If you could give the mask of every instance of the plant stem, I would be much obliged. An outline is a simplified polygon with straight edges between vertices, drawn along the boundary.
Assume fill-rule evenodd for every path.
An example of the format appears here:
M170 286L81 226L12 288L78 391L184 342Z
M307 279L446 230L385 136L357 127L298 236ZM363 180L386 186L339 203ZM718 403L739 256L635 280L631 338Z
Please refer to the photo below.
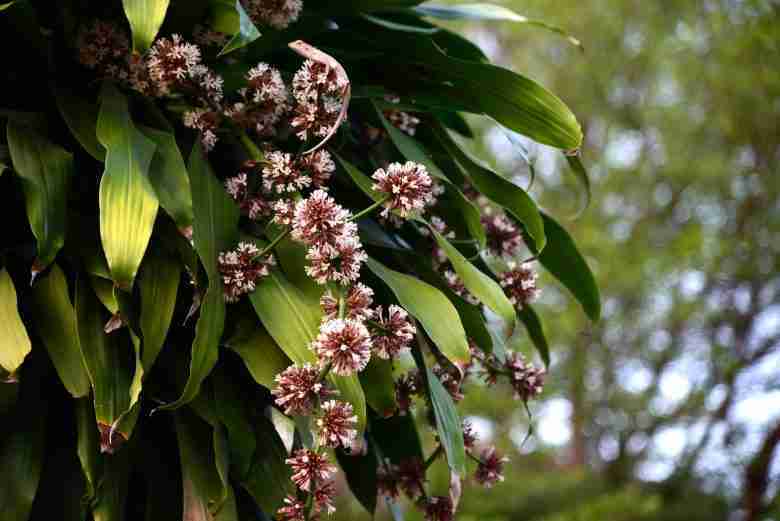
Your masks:
M354 215L348 220L355 221L368 214L369 214L375 210L380 207L392 197L389 195L374 203L365 209Z
M265 157L261 150L257 146L249 137L243 130L238 131L238 136L241 143L244 147L246 151L251 158L256 161L263 161Z
M275 247L291 232L291 228L288 229L281 233L269 244L258 254L254 258L254 260L258 260L268 253Z
M443 447L440 443L437 448L426 461L424 465L424 469L427 470L443 452Z

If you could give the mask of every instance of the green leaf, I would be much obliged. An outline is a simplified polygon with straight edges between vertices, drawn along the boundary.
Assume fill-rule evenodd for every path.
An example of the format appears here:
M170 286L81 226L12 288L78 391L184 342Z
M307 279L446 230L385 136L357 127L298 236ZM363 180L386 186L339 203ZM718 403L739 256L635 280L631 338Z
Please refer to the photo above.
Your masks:
M272 269L270 275L257 284L257 288L249 297L255 311L268 332L278 345L295 364L316 363L316 356L309 347L318 334L321 317L321 313L318 299L308 296L295 286L277 269ZM362 432L366 424L366 404L364 392L356 375L346 376L338 376L331 374L328 378L335 385L343 399L351 403L358 418L358 431Z
M5 10L14 5L17 1L18 0L14 0L0 4L0 12L4 11Z
M233 247L237 238L239 211L213 173L198 142L190 155L189 174L192 187L194 212L193 237L194 244L208 277L208 287L201 308L192 349L189 376L181 396L176 402L160 407L164 409L174 409L191 401L198 393L202 383L217 362L220 338L223 332L226 310L221 277L219 273L217 261L219 253Z
M233 51L244 47L258 39L261 35L244 9L240 1L231 2L230 0L214 0L212 6L212 26L216 30L233 36L217 55L221 57Z
M335 451L338 462L344 472L346 479L350 489L356 498L372 517L376 511L377 495L377 458L374 445L369 443L365 454L347 454L340 450Z
M114 87L107 82L101 92L102 103L99 116L97 130L98 139L107 150L104 173L100 185L99 203L100 209L100 231L104 252L115 284L126 290L131 288L150 239L158 208L158 199L148 178L149 168L156 149L155 144L136 129L131 120L126 98Z
M357 12L371 12L401 8L414 6L420 4L424 0L340 0L336 3L331 0L309 0L306 5L307 8L321 10L325 10L331 14L343 14Z
M186 409L181 409L175 413L175 421L182 471L183 493L183 519L198 521L237 520L236 508L232 496L232 487L228 484L226 489L218 469L220 462L213 443L213 428Z
M379 449L379 455L382 459L386 458L396 465L405 459L423 459L422 445L413 415L397 415L386 419L372 418L370 433L371 439Z
M18 310L17 294L12 280L6 269L1 269L0 274L0 365L9 375L14 380L15 374L31 350L31 342Z
M390 30L423 34L427 34L430 35L439 32L441 29L437 27L427 27L396 22L380 17L367 14L363 14L361 17L370 22Z
M550 359L549 346L544 332L542 323L536 311L530 305L525 305L518 315L520 319L523 323L531 339L546 367L549 367Z
M256 439L251 421L251 412L252 406L247 407L247 402L244 394L235 377L223 368L218 367L212 378L212 386L214 397L214 410L221 423L225 426L230 455L230 462L238 476L242 478L248 474L251 468L252 459L256 449Z
M105 436L110 435L120 419L131 408L131 386L135 371L134 348L127 329L122 329L106 335L104 326L109 317L85 279L81 279L77 281L76 296L76 310L79 341L92 386L95 415L93 421L97 421L98 427L105 438L103 450L111 452L115 447L114 443L121 443L129 438L129 433L123 432L115 433L114 436L122 435L123 439Z
M274 377L288 367L292 362L278 346L274 340L260 324L252 324L244 330L240 331L225 342L226 346L236 352L241 358L255 381L268 389L272 389L276 386Z
M370 177L362 172L350 163L337 154L334 155L345 171L357 186L370 198L375 202L383 199L383 195L377 192L372 189L373 183Z
M571 169L585 189L586 198L584 206L578 213L579 216L590 204L592 195L590 181L587 170L585 168L582 162L579 154L575 155L566 154L566 159Z
M102 457L103 463L103 468L96 497L93 506L93 521L124 521L131 466L131 450L126 450L109 458Z
M365 393L368 405L378 414L383 417L388 417L393 415L397 408L395 396L395 388L393 376L393 363L389 360L383 360L376 357L373 357L365 369L359 375L360 381Z
M139 286L141 302L139 318L143 339L142 365L145 373L149 372L163 347L172 319L175 307L177 294L181 278L181 264L157 247L152 247L142 264L139 276Z
M440 442L444 448L448 464L451 470L459 476L464 476L466 470L465 461L465 453L462 424L453 400L438 378L426 365L420 351L415 349L414 357L420 371L425 373L430 398L436 422L436 428Z
M534 240L540 249L544 248L546 240L543 221L539 210L536 204L527 192L507 179L481 164L461 148L452 138L443 127L437 124L433 126L434 133L445 150L460 167L465 175L483 195L506 209L525 226L527 232Z
M452 362L462 366L469 362L470 356L465 331L455 308L451 302L436 288L411 276L390 269L372 258L368 258L367 265L371 271L386 283L391 289L402 306L421 323L423 327L436 345Z
M437 243L450 261L467 290L486 306L502 318L510 326L514 324L516 315L514 307L508 299L499 284L493 279L478 269L472 264L453 246L442 235L429 225L431 231Z
M31 129L11 120L7 126L7 138L14 169L21 179L25 195L27 213L31 228L37 240L37 257L33 266L33 273L41 271L52 262L63 245L65 240L66 206L70 181L74 171L73 159L71 154L50 142Z
M33 290L33 315L37 332L47 350L61 381L69 393L76 398L88 395L90 391L90 381L84 363L78 338L75 312L69 296L67 283L63 271L54 263L47 272L37 278Z
M185 230L191 227L193 222L193 203L190 182L186 167L174 135L172 133L147 127L139 127L144 135L156 144L156 151L149 168L148 176L158 198L160 205L172 218L180 230Z
M414 8L414 11L424 16L447 20L507 21L528 24L543 28L565 37L570 43L582 49L582 45L580 41L559 28L541 21L530 19L515 12L504 6L483 3L463 4L449 6L428 3Z
M133 49L134 53L141 54L150 48L165 18L169 3L169 0L123 0L124 11L132 29Z
M105 159L105 150L97 138L97 126L99 110L97 105L78 96L71 90L63 87L54 87L54 93L58 109L63 119L74 137L91 156L101 162Z
M600 293L594 277L587 263L578 250L572 238L564 228L548 215L543 213L546 234L548 239L546 248L539 254L539 260L543 266L567 288L580 303L588 317L594 321L599 321L601 310ZM533 250L538 253L538 246Z
M75 410L77 441L77 453L81 466L86 485L86 499L93 500L97 492L103 463L98 451L100 441L95 421L96 417L92 398L82 398L75 401Z
M27 521L37 492L43 464L45 447L45 429L48 410L47 402L42 395L45 384L37 368L24 368L19 400L11 417L7 419L13 427L5 432L0 444L0 464L3 470L0 474L0 505L3 521Z
M242 487L249 493L260 508L265 512L275 512L282 505L284 497L292 491L291 472L289 467L285 463L287 455L284 445L271 422L260 415L255 422L256 445L257 449L253 458L249 475L241 481Z

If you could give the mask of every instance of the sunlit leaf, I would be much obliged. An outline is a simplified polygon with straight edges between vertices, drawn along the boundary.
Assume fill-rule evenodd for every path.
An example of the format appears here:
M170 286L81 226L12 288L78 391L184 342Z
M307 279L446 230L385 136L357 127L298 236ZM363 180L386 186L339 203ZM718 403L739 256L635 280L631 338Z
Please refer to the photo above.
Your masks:
M12 280L6 269L1 269L0 274L0 366L10 375L10 379L14 379L16 372L22 364L32 348L31 342L18 310L17 294Z
M65 240L66 206L70 182L73 175L74 168L72 155L29 128L12 120L7 124L7 137L14 170L19 175L24 190L28 217L32 231L37 240L37 257L33 267L33 272L42 271L52 262L63 245Z
M450 301L436 288L414 277L390 269L371 257L366 263L372 272L385 282L391 289L402 306L413 316L417 319L439 349L454 363L464 366L470 359L468 344L464 329L456 310Z
M123 0L124 11L132 29L133 49L136 53L143 53L151 46L162 24L166 14L170 0Z
M484 3L462 4L448 6L428 3L414 8L416 12L424 16L448 20L466 20L509 21L537 26L551 31L564 37L573 45L582 48L580 41L567 33L562 29L538 20L531 19L519 14L504 6Z
M431 226L430 230L438 244L452 264L467 290L481 302L498 315L503 318L505 322L511 326L515 321L515 309L497 282L474 266L444 237Z
M261 35L244 9L240 0L212 0L212 26L216 30L233 36L218 54L222 56L236 50L246 46L258 39Z
M155 144L136 129L130 117L126 99L113 85L105 84L101 94L102 103L98 120L97 133L98 139L106 149L105 171L100 184L100 233L104 251L114 282L123 289L131 288L150 239L158 207L158 199L148 178L149 168L156 149Z

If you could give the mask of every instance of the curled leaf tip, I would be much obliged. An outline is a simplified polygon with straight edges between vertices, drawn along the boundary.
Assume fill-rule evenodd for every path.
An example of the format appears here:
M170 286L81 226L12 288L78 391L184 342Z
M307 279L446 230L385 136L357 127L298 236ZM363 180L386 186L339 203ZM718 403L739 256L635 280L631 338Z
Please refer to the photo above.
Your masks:
M120 432L116 432L112 426L104 423L98 423L98 428L100 435L100 450L102 454L106 454L113 455L123 444L127 442L127 439L124 434Z

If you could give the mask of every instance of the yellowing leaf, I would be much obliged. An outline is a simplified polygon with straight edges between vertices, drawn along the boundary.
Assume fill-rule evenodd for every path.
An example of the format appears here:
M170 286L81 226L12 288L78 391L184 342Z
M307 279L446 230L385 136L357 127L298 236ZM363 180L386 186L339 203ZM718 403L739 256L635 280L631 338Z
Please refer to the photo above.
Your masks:
M12 279L4 268L0 273L0 366L13 377L31 350L31 342L18 311L17 294Z
M102 103L98 121L98 138L106 150L105 170L100 185L99 201L100 213L100 233L104 251L113 281L122 289L129 290L132 286L150 239L158 208L158 199L147 176L156 147L154 143L137 130L131 121L126 98L112 85L106 84L101 93Z
M132 30L133 44L133 50L138 53L142 53L150 47L154 40L165 17L169 4L169 0L123 0L124 10Z

